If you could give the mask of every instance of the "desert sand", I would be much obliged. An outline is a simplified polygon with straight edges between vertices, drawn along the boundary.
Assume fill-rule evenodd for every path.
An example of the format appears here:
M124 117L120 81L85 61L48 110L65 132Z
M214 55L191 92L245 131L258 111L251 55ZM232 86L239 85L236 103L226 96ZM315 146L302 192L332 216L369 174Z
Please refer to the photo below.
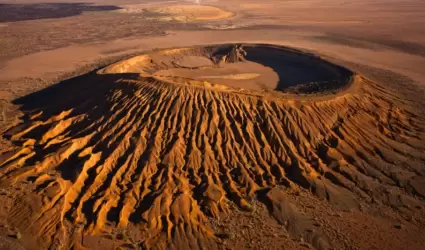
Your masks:
M157 7L149 8L138 8L138 5L133 6L131 5L117 11L117 12L130 14L137 13L141 13L146 14L151 16L151 19L166 21L193 22L196 21L211 21L230 18L234 15L233 13L213 6L197 5L188 4L186 5L174 5L168 6Z
M425 5L419 1L273 1L123 1L95 1L91 3L37 3L22 0L0 5L0 30L4 35L0 52L0 248L5 249L421 249L425 242L425 82Z

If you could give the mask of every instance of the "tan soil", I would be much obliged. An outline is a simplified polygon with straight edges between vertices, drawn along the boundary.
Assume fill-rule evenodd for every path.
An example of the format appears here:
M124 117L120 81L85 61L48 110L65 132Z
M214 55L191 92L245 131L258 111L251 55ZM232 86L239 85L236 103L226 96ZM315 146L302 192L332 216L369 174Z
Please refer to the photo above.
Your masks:
M114 11L99 11L62 18L12 22L1 25L0 73L0 249L308 249L421 249L425 243L425 150L424 55L424 8L418 1L290 1L267 0L261 4L257 1L211 1L216 8L237 14L232 20L198 21L183 24L178 20L148 20L140 13L121 14ZM163 3L138 3L138 8L170 10L167 4L188 4L183 2ZM212 29L223 25L230 30L192 30L205 25ZM217 53L217 46L228 44L230 49ZM285 26L257 26L278 23ZM109 1L112 6L125 3Z

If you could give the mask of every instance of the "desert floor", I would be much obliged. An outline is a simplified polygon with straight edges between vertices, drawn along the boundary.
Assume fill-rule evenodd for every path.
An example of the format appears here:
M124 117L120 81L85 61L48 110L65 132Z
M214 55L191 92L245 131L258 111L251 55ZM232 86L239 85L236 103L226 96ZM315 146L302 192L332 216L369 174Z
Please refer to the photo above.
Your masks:
M126 0L56 1L0 1L0 249L322 249L423 249L425 239L425 3L417 0L344 1L340 0L255 1L251 0L147 1Z

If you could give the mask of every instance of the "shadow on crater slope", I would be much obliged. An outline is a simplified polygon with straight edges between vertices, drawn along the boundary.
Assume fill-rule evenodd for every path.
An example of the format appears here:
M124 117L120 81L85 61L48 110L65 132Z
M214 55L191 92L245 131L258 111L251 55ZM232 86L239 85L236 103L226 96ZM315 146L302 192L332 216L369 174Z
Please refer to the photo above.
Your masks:
M294 93L317 93L327 91L335 91L348 85L354 73L343 67L333 64L322 59L317 56L299 51L280 46L261 44L242 44L237 46L244 52L244 60L251 61L269 67L275 71L279 78L275 90ZM223 45L216 48L216 53L220 54L225 53L231 53L235 45Z

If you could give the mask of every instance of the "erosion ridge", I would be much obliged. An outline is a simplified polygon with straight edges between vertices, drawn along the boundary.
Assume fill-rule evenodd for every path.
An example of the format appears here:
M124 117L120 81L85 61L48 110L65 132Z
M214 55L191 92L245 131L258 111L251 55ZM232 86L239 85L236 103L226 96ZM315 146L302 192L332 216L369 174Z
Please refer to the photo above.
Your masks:
M23 193L15 200L10 221L36 236L41 246L81 246L81 235L104 235L114 228L136 227L140 233L138 241L146 248L217 248L217 236L208 223L209 218L217 218L227 213L232 204L245 211L252 210L251 201L257 198L266 204L274 218L284 225L291 235L303 238L319 250L332 247L326 236L308 229L313 219L300 213L286 198L282 190L297 188L304 189L340 208L357 209L361 202L378 202L385 206L408 210L423 205L423 183L424 119L416 115L409 103L379 83L358 75L348 75L357 87L326 99L263 98L257 95L247 95L233 82L257 79L254 74L287 75L286 71L277 72L274 59L266 66L257 65L261 60L255 57L255 47L233 45L225 50L209 47L165 50L139 56L64 82L50 88L17 100L25 114L20 122L2 132L19 147L0 155L0 178L3 183L29 183L33 194ZM231 79L227 84L213 83L224 79L204 76L223 76L222 72L204 72L190 79L174 68L196 71L221 68L228 70L224 76L251 74ZM290 82L283 88L278 87L281 76L264 88L279 92L305 82ZM337 83L336 89L346 82L347 74L330 74ZM331 67L330 72L352 72L339 66L329 66L326 61L324 69ZM248 65L250 72L240 72L244 67L227 69L225 65L239 64ZM253 83L252 92L261 92ZM210 61L205 60L205 55L209 55Z

